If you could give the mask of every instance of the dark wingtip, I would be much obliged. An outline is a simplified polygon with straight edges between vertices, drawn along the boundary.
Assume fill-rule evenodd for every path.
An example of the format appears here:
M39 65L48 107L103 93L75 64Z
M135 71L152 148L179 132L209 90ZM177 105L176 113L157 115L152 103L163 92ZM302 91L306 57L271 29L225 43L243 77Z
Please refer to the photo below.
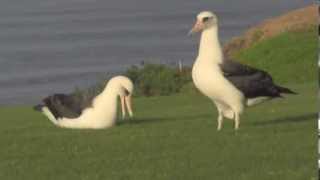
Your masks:
M280 93L289 94L297 95L298 93L293 91L288 88L283 87L279 86L277 87L280 92Z
M284 93L289 94L298 95L298 93L289 89L286 89L288 90L281 93Z
M39 105L36 105L32 108L36 111L37 111L41 112L43 107L45 106L41 104L37 104Z
M290 94L296 95L300 94L298 93L293 91L292 90Z

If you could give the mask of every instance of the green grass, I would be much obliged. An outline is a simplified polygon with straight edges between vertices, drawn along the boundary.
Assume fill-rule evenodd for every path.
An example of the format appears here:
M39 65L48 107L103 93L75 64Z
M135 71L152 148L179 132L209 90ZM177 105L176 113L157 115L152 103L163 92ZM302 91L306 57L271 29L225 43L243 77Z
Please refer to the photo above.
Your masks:
M249 64L255 67L263 69L269 72L273 76L275 80L282 83L286 82L308 82L311 80L316 81L317 77L317 61L318 39L316 28L310 29L309 29L298 31L300 32L285 32L273 38L266 40L236 54L236 58L240 59L241 62Z
M30 107L4 107L0 109L1 118L0 137L0 180L7 180L102 180L193 180L197 179L206 180L307 180L316 179L317 175L316 161L317 157L316 146L316 86L313 82L304 84L287 84L301 94L271 101L256 107L247 109L241 118L240 129L236 134L233 129L233 122L227 119L221 132L216 132L216 111L212 103L202 95L196 94L182 94L173 96L145 98L136 98L134 102L136 115L134 119L120 122L118 126L110 129L100 130L75 130L56 128L41 114L33 111Z

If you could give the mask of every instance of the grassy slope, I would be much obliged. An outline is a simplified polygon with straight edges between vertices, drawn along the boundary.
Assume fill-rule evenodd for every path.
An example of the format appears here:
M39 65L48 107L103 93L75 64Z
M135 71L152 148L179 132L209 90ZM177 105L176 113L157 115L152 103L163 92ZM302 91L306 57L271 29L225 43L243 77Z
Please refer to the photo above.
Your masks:
M130 123L122 123L118 126L110 129L97 131L60 129L55 127L42 115L33 111L28 107L1 108L0 147L0 179L6 180L25 179L44 179L48 180L65 179L96 180L101 179L116 180L120 179L153 180L173 179L178 180L210 179L233 180L287 180L315 179L316 175L316 100L315 96L317 87L316 83L312 83L316 66L312 66L315 55L315 45L312 32L303 32L296 34L286 33L257 45L245 52L241 52L238 57L247 62L270 71L278 82L286 82L287 86L299 92L298 96L291 96L286 99L278 99L247 110L242 117L240 130L236 135L232 129L233 122L226 120L224 129L219 134L216 130L216 111L211 103L205 98L197 93L183 94L167 97L139 98L135 100L136 118Z
M316 73L316 66L318 42L317 34L315 29L310 29L305 31L299 32L285 32L280 35L257 44L252 47L239 53L235 56L243 62L265 70L272 74L274 78L277 82L304 82L312 80L315 81L317 76Z

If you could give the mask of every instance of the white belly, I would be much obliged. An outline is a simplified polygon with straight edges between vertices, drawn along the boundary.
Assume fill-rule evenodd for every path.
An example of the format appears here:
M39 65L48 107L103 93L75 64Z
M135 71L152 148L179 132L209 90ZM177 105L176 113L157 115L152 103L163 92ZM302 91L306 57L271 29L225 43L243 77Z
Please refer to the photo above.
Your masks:
M224 77L217 64L206 65L196 62L193 68L192 73L192 77L195 85L201 92L212 100L216 103L223 104L224 107L228 107L234 111L241 113L243 109L244 95L226 79ZM228 108L223 108L226 109Z

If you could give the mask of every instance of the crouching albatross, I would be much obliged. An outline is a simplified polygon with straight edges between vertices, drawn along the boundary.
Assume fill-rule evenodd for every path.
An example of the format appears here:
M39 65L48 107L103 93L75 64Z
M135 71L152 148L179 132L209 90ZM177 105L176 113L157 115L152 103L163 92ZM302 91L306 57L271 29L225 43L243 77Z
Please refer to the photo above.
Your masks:
M218 123L217 130L221 130L224 117L235 120L234 130L239 129L240 115L243 111L245 106L251 106L274 98L281 97L282 93L294 94L296 93L287 88L278 85L274 83L271 76L267 72L233 61L229 59L225 59L221 48L218 36L218 19L214 13L207 11L203 11L197 15L197 19L193 28L191 29L190 34L201 32L201 36L198 55L193 66L192 73L193 82L200 91L202 93L213 101L217 108L218 112Z
M130 116L132 116L131 98L133 90L133 84L131 80L124 76L116 76L109 80L107 84L100 94L90 99L80 99L73 95L59 94L55 94L51 96L44 98L42 103L33 107L37 110L43 113L51 122L57 126L65 128L88 129L99 129L111 127L115 124L117 112L117 102L118 96L120 96L122 112L123 119L125 117L126 107Z

